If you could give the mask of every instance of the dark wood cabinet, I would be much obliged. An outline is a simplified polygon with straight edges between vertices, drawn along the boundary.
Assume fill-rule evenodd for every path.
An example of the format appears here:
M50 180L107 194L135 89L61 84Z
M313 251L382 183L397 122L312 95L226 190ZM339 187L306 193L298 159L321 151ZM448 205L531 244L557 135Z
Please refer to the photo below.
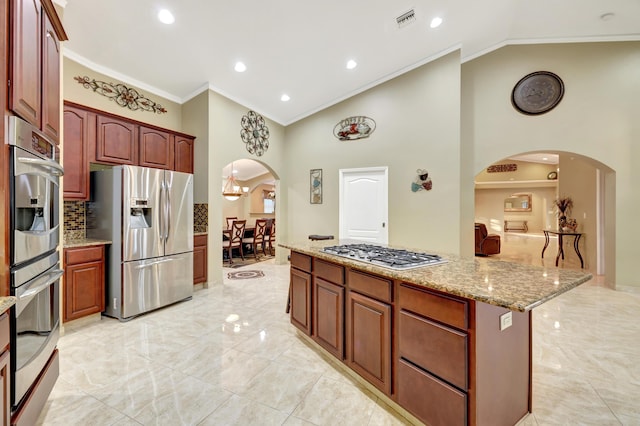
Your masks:
M10 350L9 346L10 342L10 323L8 310L0 315L0 404L2 404L0 425L7 426L10 424L11 407L10 390Z
M207 244L208 240L207 235L198 235L194 237L194 249L193 253L194 267L193 278L194 276L194 285L199 283L203 283L207 282L208 278L207 263Z
M348 366L362 376L379 389L389 395L391 394L391 305L376 300L372 298L349 290L347 298L346 315L347 319L346 329L347 343L346 348L347 362Z
M64 166L65 170L64 187L64 200L88 200L90 196L90 163L98 163L114 165L135 165L193 173L193 149L195 138L148 126L71 102L64 101Z
M398 288L398 360L396 376L396 393L398 402L424 422L431 425L467 425L467 404L469 388L469 368L468 301L401 284ZM420 397L416 397L416 390L422 393Z
M11 5L11 22L12 34L9 85L9 108L16 114L40 129L55 143L59 143L60 131L60 81L61 41L66 39L58 18L49 0L42 2L38 0L12 0ZM56 16L50 17L45 8ZM52 24L56 21L57 27Z
M321 278L315 277L313 284L313 339L317 342L337 358L342 360L344 356L344 287L329 282Z
M176 135L174 143L174 170L176 171L194 174L194 138L185 137Z
M42 26L42 9L40 0L12 0L12 9L11 19L12 27L10 93L10 109L18 115L38 128L41 128L41 103L42 87L41 72Z
M104 246L95 246L65 249L64 310L63 321L69 321L103 311L105 307L105 267Z
M51 21L45 12L42 21L42 32L43 36L42 51L42 131L54 141L59 142L60 134L60 73L61 45Z
M97 122L96 147L96 161L103 163L121 165L138 165L138 126L130 122L109 116L97 115Z
M64 110L64 151L63 166L65 171L63 187L64 195L64 199L73 200L89 200L89 152L94 146L90 141L95 139L95 114L86 110L65 105Z
M290 322L308 335L311 335L312 330L311 313L312 290L311 265L311 257L294 252L291 255L290 288L290 293L289 297L290 303Z
M146 167L150 167L162 169L173 169L174 165L174 135L167 132L148 127L140 126L139 139L139 144L140 148L138 165Z

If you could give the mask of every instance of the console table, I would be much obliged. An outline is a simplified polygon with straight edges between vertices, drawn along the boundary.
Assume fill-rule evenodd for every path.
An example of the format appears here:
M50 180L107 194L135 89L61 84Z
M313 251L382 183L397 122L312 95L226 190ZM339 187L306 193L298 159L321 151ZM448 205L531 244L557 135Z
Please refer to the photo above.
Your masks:
M524 232L528 232L528 228L527 221L525 220L504 220L504 231L506 232L514 230L519 230Z
M571 232L564 232L552 231L544 230L545 240L545 244L542 250L541 258L544 258L544 253L549 244L550 238L550 234L556 235L558 238L558 252L556 257L555 266L558 266L560 255L564 261L563 240L564 236L574 236L574 249L580 260L581 268L584 268L584 264L583 259L579 250L579 241L583 233Z

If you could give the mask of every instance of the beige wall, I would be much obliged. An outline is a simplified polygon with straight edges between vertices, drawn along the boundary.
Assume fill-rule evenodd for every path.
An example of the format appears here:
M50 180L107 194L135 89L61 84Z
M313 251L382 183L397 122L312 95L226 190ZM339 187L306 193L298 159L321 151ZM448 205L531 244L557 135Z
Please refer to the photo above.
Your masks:
M556 188L550 187L521 187L516 189L510 188L494 188L489 189L477 188L475 192L475 221L485 224L491 233L504 235L504 220L527 220L528 233L542 233L543 229L555 229L554 215L548 213L553 206L553 201L556 197ZM515 193L526 193L531 194L532 200L531 204L532 208L532 212L504 212L504 199Z
M577 232L583 232L580 243L580 250L585 262L585 267L592 271L596 272L597 238L597 169L594 165L578 156L563 154L560 158L560 175L558 192L559 196L570 196L573 201L573 208L568 217L575 218L578 224ZM565 253L572 255L572 240L566 241Z
M284 127L270 120L265 118L270 134L268 151L261 157L250 155L240 137L241 118L250 110L212 91L206 92L208 107L208 138L207 167L209 171L207 200L209 204L209 224L223 224L223 198L221 192L221 183L222 169L232 161L244 158L260 162L276 177L276 189L278 200L276 204L276 215L281 223L287 223L287 212L280 207L286 204L287 195L281 188L281 182L287 182L287 169L285 165L285 136ZM222 253L221 238L215 238L213 232L208 240L209 257L208 262L209 282L222 282ZM286 252L278 248L275 261L282 262L286 261ZM287 228L278 229L277 237L279 241L287 239Z
M182 106L167 99L138 88L128 83L124 83L111 77L96 72L64 56L63 65L64 69L63 80L63 99L142 122L151 124L168 129L188 133L183 130L182 121ZM128 87L136 89L142 95L164 107L168 111L161 114L140 110L135 111L119 105L113 100L84 87L73 78L77 76L84 77L115 84L121 83Z
M210 174L209 171L209 133L209 127L208 123L209 111L208 97L205 91L182 105L183 117L183 128L185 133L190 134L196 137L194 148L194 203L208 203L208 195Z
M610 167L616 175L608 174L606 188L615 187L615 200L609 200L612 190L605 194L605 202L615 202L615 218L608 217L605 226L611 233L615 221L615 244L607 245L605 270L608 281L619 285L640 286L634 264L640 230L635 224L637 212L640 208L640 193L634 187L640 180L640 121L637 116L640 109L640 85L638 79L640 64L640 42L620 42L616 43L603 43L509 46L463 64L462 69L463 147L472 149L475 174L496 161L518 153L537 151L560 151L579 154L600 161L603 173ZM565 83L565 95L559 105L549 113L538 116L526 116L515 111L510 102L512 86L523 76L536 70L549 70L559 75ZM470 154L466 151L462 158L467 158ZM610 234L607 239L610 244L613 238Z
M289 241L305 241L309 234L339 234L338 211L339 169L381 166L389 166L389 243L456 253L460 251L460 138L459 134L460 88L460 57L457 51L293 124L286 128L286 160L289 176L287 188L289 221ZM348 142L340 141L331 134L334 127L341 119L361 114L376 120L376 130L369 138ZM323 168L323 203L311 205L309 199L309 171ZM427 169L434 183L431 191L411 192L411 183L416 178L416 169Z

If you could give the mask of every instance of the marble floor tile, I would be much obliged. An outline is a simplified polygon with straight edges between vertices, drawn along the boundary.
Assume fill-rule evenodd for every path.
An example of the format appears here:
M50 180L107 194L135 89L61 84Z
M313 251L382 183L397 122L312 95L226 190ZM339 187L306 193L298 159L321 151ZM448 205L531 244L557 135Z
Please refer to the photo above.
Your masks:
M250 425L282 425L289 416L288 414L277 410L257 402L251 399L242 397L237 395L234 395L207 417L198 425L202 426L235 425L239 426Z
M191 299L125 322L105 317L90 323L68 325L59 342L61 365L60 377L38 421L38 425L109 425L127 426L150 425L364 425L371 426L408 424L407 420L366 389L312 344L301 337L285 312L290 266L276 264L271 260L250 266L265 273L261 279L229 280L225 271L223 283L197 290ZM520 422L519 426L576 425L640 425L640 329L637 318L640 307L640 290L615 291L603 286L601 278L595 277L592 281L545 303L533 311L533 412ZM544 240L540 235L507 235L503 242L501 258L515 262L551 265L555 262L555 248L550 246L544 260L539 257ZM569 254L560 267L580 268Z

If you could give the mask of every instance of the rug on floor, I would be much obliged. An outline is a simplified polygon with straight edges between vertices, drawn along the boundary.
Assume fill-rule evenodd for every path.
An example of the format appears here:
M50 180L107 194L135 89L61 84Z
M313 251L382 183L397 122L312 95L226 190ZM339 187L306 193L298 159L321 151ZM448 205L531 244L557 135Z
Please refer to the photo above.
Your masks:
M274 256L268 255L263 255L259 256L257 260L252 256L245 256L244 260L238 257L233 257L233 263L229 264L227 260L223 260L223 267L232 268L234 269L243 267L249 265L253 265L260 262L272 259L274 258Z
M232 272L228 273L228 278L231 279L248 279L255 278L264 277L264 273L263 271L255 270L244 270L242 271Z

